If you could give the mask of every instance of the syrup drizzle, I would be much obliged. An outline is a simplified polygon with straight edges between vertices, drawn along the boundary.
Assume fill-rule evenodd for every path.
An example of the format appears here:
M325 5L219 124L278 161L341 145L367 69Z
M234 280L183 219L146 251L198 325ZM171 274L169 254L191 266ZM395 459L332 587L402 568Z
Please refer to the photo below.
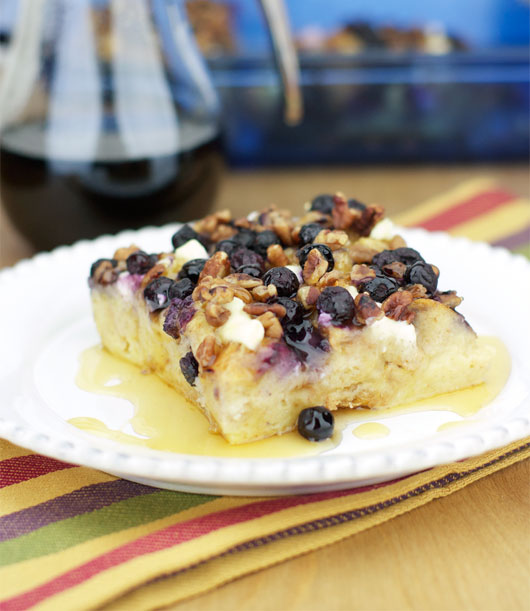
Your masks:
M76 383L83 391L126 399L134 405L135 410L128 426L116 431L97 419L88 417L73 418L68 422L84 431L121 442L149 447L154 449L198 455L250 458L302 456L322 453L338 445L347 426L354 424L353 435L362 440L378 439L390 435L391 427L373 420L385 420L401 414L434 410L452 412L461 418L442 424L437 430L442 431L469 423L470 418L497 396L505 384L511 369L509 354L503 343L499 339L482 337L478 340L485 346L491 346L496 350L486 382L477 386L382 410L346 409L335 412L335 433L331 439L316 443L305 440L296 431L252 443L234 446L229 444L219 435L209 431L206 419L193 405L153 374L142 373L139 368L112 355L100 347L92 347L82 352ZM130 426L135 434L124 432Z

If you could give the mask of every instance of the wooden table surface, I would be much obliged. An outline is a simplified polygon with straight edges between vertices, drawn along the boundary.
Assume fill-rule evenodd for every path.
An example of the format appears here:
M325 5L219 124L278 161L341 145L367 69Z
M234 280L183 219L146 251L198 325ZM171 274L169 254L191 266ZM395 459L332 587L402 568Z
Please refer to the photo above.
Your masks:
M403 609L464 610L530 610L530 461L525 461L483 479L445 498L437 500L383 524L322 549L240 579L211 592L170 607L176 611L236 610L274 611ZM216 207L230 207L237 213L260 208L271 202L294 210L316 193L340 190L363 201L383 204L391 215L452 187L467 179L483 176L493 177L504 187L526 198L530 193L528 168L524 166L481 166L362 168L324 168L227 172ZM12 227L0 211L0 268L32 254L32 249Z

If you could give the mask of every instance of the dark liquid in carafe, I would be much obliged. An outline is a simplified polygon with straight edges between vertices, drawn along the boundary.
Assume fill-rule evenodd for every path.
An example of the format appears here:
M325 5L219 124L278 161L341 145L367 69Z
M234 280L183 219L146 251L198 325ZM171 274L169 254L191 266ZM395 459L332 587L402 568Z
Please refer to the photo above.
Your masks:
M105 233L115 233L123 229L196 219L207 213L213 202L220 178L222 166L218 139L215 135L197 146L176 154L156 156L142 159L104 159L85 162L46 158L38 154L33 155L26 147L14 147L15 138L2 139L0 150L0 199L13 224L38 250L47 250L61 244L69 244L84 238L92 238Z

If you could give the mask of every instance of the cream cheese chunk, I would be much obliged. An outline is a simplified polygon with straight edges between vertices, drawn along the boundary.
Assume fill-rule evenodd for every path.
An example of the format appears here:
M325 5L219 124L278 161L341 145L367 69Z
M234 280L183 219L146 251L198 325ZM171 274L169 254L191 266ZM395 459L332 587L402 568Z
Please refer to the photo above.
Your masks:
M199 241L195 239L191 239L186 242L179 247L175 251L175 255L178 261L183 264L191 260L196 259L208 259L209 256L208 253L204 247Z
M397 343L401 346L403 350L409 350L416 347L416 332L414 326L404 321L395 321L386 316L373 322L370 326L366 327L366 332L370 338L378 343L382 344L382 352L386 351L388 343L393 342Z
M373 228L370 234L370 238L381 240L389 240L393 238L396 234L396 226L390 219L386 218L376 224Z
M251 350L256 350L263 339L265 331L263 325L256 319L252 319L249 314L243 311L245 304L241 299L234 297L233 301L223 306L231 312L227 322L217 329L217 333L222 340L226 342L234 342L242 344Z

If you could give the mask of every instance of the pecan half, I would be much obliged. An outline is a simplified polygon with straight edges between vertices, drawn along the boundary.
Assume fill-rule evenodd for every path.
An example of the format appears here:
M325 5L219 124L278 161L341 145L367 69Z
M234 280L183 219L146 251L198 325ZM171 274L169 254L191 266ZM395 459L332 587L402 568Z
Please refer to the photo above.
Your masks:
M316 285L320 279L328 269L328 261L318 249L314 248L309 252L303 268L302 275L305 283L311 285Z
M361 218L361 211L349 207L347 199L341 194L337 193L333 198L334 202L332 213L333 226L337 229L349 229L355 221Z
M271 338L278 339L282 337L283 333L283 329L279 320L273 313L269 311L259 316L258 316L257 320L259 320L263 326L265 330L265 335Z
M324 229L318 233L314 240L315 243L321 243L326 245L333 251L337 250L341 248L345 247L349 240L348 236L346 232L341 230L334 230Z
M382 309L386 316L397 321L405 321L410 323L414 319L415 313L407 308L412 302L414 298L411 292L406 290L404 291L397 291L390 295L382 304Z
M289 261L282 247L278 244L271 244L267 249L267 258L270 263L273 267L280 267L288 265Z
M205 233L209 235L213 234L214 232L220 224L228 224L231 219L231 214L229 210L225 209L207 216L203 219L194 224L194 229L199 233Z
M427 294L427 289L421 284L413 284L415 285L410 285L406 287L406 291L410 292L412 295L413 299L417 299L424 298Z
M218 251L210 258L206 262L199 276L199 282L207 276L211 276L213 278L223 278L230 273L230 261L226 252Z
M334 270L330 272L326 272L320 279L317 284L319 288L323 288L329 286L333 286L343 282L347 283L349 279L349 275L347 272L343 272L334 269Z
M386 276L388 276L398 280L403 280L407 267L404 263L397 261L393 262L382 266L382 270Z
M360 216L355 218L351 226L352 228L362 236L368 236L373 228L384 216L384 209L380 206L373 205L365 207Z
M446 292L436 293L433 299L453 309L457 307L464 300L456 294L456 291L444 291Z
M218 345L214 336L210 335L205 338L201 343L198 348L195 356L197 360L203 368L207 368L211 367L214 363L216 359L220 349Z
M95 270L92 277L95 283L98 283L102 285L106 285L111 284L117 279L118 275L117 271L110 260L104 260L99 263Z
M277 289L274 283L266 286L264 285L258 286L251 291L253 298L260 302L264 302L270 299L277 297Z
M223 325L229 319L230 313L228 309L219 304L209 301L204 310L206 319L209 324L214 327L219 327Z
M286 313L285 307L278 303L252 303L244 306L244 311L251 315L256 316L260 316L267 312L271 312L275 315L280 318L284 317Z
M378 252L377 250L371 247L366 244L355 242L349 249L350 254L354 263L358 264L371 262L373 258Z
M309 286L305 285L305 286L300 287L297 293L297 298L305 309L310 309L314 308L320 295L319 289L313 286Z
M375 270L366 265L353 265L350 275L350 278L353 284L357 287L362 284L366 282L370 279L375 278L376 275Z
M139 246L134 245L130 245L132 246L118 248L112 257L118 261L125 261L132 254L140 250Z
M377 319L382 317L383 313L381 309L373 299L369 295L362 293L355 296L355 312L357 320L361 323L364 324L371 319Z
M263 281L248 274L242 273L234 273L225 277L225 281L229 282L231 284L239 286L246 289L252 289L262 285Z
M406 247L407 245L405 240L399 235L395 235L391 240L389 245L389 249L393 250L402 247Z
M194 290L192 294L194 300L197 301L210 302L210 301L220 305L232 301L234 294L233 290L229 287L225 285L213 285L207 282L201 282Z
M253 301L251 293L246 289L242 287L238 286L231 286L231 290L233 291L235 297L239 298L240 299L247 304L252 302Z
M210 238L214 242L218 242L222 240L228 239L235 235L236 231L234 228L227 224L219 224L211 234Z

